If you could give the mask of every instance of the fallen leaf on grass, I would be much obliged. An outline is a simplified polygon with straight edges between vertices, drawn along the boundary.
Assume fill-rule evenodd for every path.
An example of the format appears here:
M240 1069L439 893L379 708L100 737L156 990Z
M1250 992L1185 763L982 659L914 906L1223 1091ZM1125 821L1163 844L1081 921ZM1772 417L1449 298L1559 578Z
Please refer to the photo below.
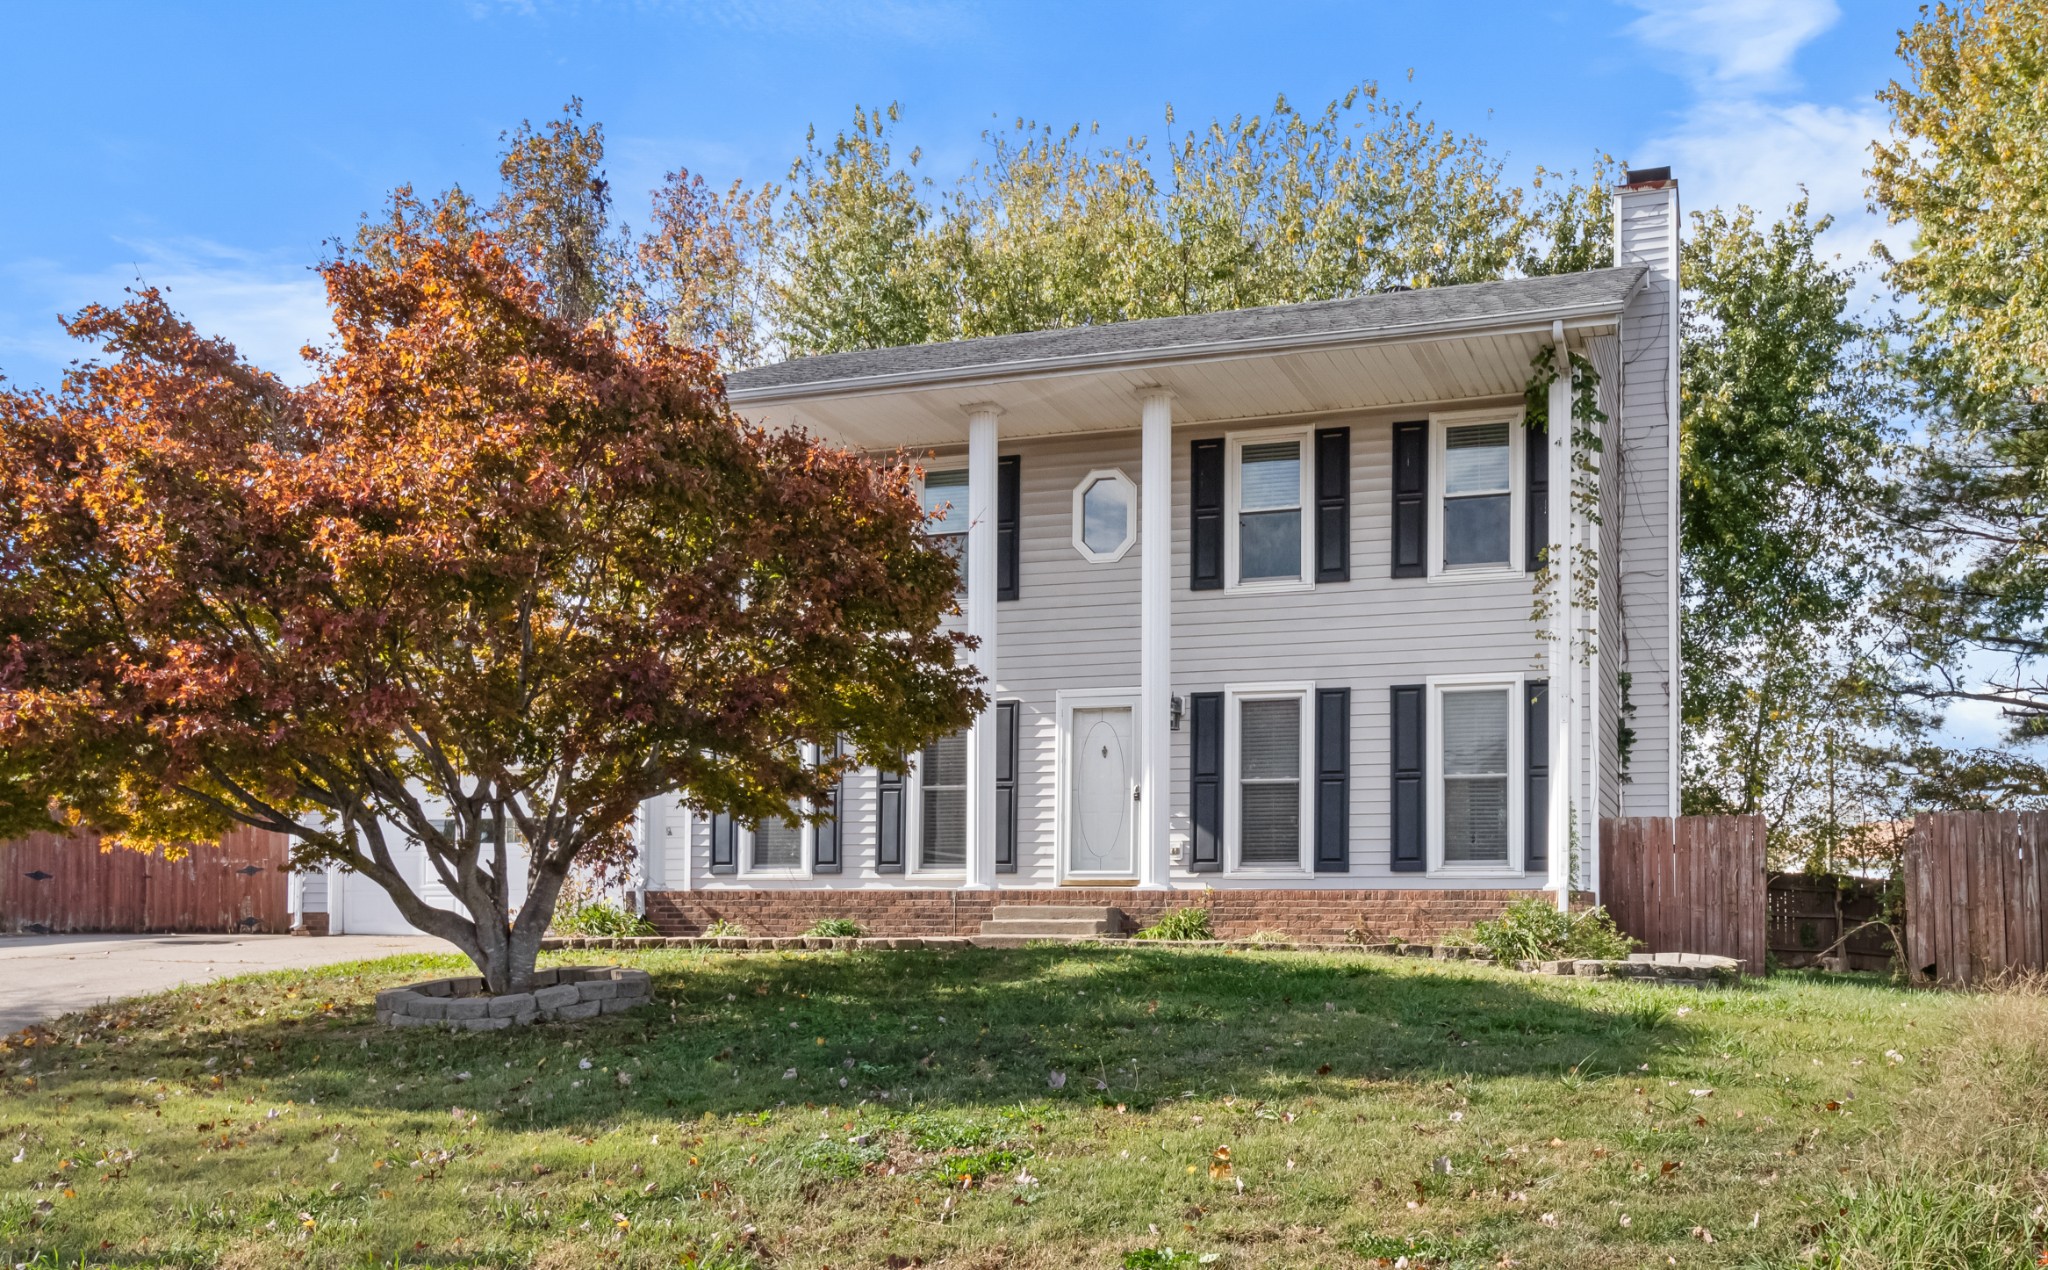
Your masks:
M1066 1083L1067 1078L1065 1072L1056 1070L1049 1073L1047 1080L1048 1087L1054 1090L1062 1089Z

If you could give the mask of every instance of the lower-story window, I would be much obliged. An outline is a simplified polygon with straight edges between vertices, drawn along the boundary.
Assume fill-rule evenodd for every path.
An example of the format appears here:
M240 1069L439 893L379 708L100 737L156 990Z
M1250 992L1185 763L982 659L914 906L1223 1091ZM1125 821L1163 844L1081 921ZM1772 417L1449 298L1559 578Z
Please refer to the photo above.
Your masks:
M918 868L932 870L960 869L965 867L966 851L967 736L964 731L940 739L923 749L919 764L921 803Z
M1249 867L1298 865L1301 854L1301 701L1300 697L1240 701L1240 759L1239 838L1241 863Z
M1514 776L1521 764L1519 696L1515 682L1440 682L1436 685L1434 767L1437 774L1437 866L1446 870L1511 871L1521 867L1520 793Z
M1308 831L1308 684L1238 686L1229 689L1229 750L1224 766L1227 794L1226 822L1230 840L1229 868L1250 871L1297 871L1305 868Z
M800 822L771 816L762 820L752 835L751 869L760 871L801 869L803 862L803 845L804 825Z

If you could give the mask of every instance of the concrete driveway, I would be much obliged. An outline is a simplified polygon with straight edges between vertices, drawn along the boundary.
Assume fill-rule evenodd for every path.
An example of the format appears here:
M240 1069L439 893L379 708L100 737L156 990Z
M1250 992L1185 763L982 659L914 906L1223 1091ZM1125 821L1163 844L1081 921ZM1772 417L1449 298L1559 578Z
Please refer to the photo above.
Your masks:
M352 935L324 937L189 934L183 935L0 936L0 1034L116 998L152 993L191 983L250 972L300 968L407 953L456 951L452 945L433 937Z

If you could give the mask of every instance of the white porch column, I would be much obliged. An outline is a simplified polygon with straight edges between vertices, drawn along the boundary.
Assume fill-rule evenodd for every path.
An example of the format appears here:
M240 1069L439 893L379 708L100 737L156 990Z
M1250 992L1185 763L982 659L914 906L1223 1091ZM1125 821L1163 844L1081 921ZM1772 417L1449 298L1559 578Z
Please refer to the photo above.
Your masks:
M1141 592L1141 699L1137 728L1141 761L1140 800L1135 822L1139 885L1162 889L1170 884L1171 741L1170 737L1171 657L1171 572L1172 392L1155 386L1144 390L1142 409L1140 514Z
M984 689L993 699L998 679L997 638L997 511L998 457L997 420L1001 410L990 403L969 407L968 497L966 630L980 642L971 658L985 680ZM992 708L977 716L968 733L966 813L967 825L965 888L988 889L995 886L997 745Z
M1571 823L1578 765L1574 748L1576 708L1574 638L1575 617L1571 582L1575 532L1572 520L1572 466L1571 371L1561 322L1552 327L1558 375L1548 389L1548 517L1553 610L1549 662L1550 688L1549 703L1550 767L1547 816L1549 869L1547 885L1555 893L1560 911L1569 908L1571 887Z

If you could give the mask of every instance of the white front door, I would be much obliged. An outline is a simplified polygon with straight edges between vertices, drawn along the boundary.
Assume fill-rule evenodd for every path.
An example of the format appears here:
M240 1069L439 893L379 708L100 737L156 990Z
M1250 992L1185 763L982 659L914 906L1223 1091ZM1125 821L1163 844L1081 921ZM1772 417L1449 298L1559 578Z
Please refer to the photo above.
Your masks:
M1133 847L1135 756L1132 744L1133 709L1128 706L1074 707L1070 715L1066 826L1066 874L1124 878L1134 877Z

